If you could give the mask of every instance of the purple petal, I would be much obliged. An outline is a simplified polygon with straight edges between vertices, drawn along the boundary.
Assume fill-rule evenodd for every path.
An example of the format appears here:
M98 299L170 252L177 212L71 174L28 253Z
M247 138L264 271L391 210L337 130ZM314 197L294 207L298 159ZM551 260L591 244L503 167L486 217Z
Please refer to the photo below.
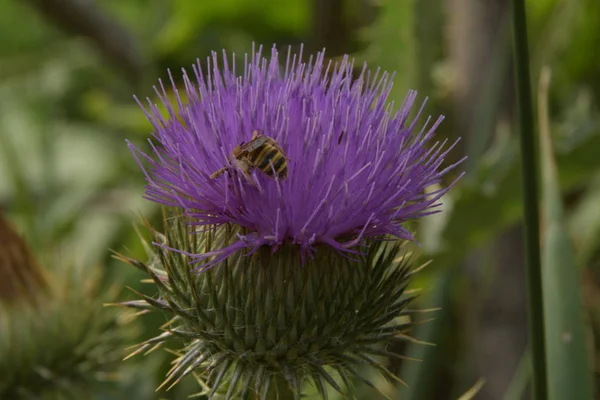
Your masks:
M401 226L404 222L436 212L440 198L449 188L424 196L424 188L441 181L441 176L456 167L458 163L439 171L444 158L454 145L434 141L435 130L442 121L441 116L429 129L415 130L423 105L413 120L407 119L416 99L416 92L410 91L397 113L385 102L393 84L390 75L378 70L373 74L364 67L359 77L352 80L353 62L345 56L340 63L325 62L323 51L305 63L300 62L303 56L289 53L282 73L278 52L273 46L270 59L262 57L262 48L246 57L243 74L237 76L234 61L229 64L224 51L221 66L216 52L208 60L204 74L199 62L193 69L194 78L183 71L185 91L190 103L184 105L173 82L172 86L177 100L176 110L169 100L162 82L156 91L170 115L166 121L149 99L145 114L154 127L152 154L146 155L133 145L129 145L147 180L146 198L169 206L182 207L198 227L231 223L247 228L252 234L213 254L194 255L199 261L215 256L210 264L242 249L252 251L263 245L277 247L286 240L298 244L306 255L312 254L318 244L328 245L339 251L351 253L364 239L392 235L412 241L412 236ZM254 129L276 140L288 157L288 177L282 180L271 178L256 168L251 171L255 186L233 167L213 180L209 176L226 165L234 148L243 142L250 142Z

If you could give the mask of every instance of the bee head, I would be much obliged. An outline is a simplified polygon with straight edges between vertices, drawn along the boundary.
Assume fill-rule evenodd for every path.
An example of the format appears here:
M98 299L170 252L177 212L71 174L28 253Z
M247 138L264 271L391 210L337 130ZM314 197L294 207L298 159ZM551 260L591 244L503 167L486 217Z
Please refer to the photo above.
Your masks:
M239 158L244 152L243 147L244 143L243 141L240 145L236 146L232 152L232 157L235 158Z

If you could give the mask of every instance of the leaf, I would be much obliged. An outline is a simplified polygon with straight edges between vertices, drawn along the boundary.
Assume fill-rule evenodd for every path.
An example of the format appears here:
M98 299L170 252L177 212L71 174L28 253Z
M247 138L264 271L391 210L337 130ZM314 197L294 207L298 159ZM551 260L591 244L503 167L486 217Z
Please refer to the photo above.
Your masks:
M522 399L531 380L532 371L531 370L531 352L529 348L526 348L520 360L516 370L504 396L504 400L520 400Z
M397 72L394 82L394 86L389 97L390 102L395 100L398 107L409 89L414 89L414 85L416 73L414 39L415 23L414 13L415 9L414 0L397 1L393 0L384 0L379 13L379 17L367 31L364 35L369 45L363 54L357 56L358 60L368 61L370 66L376 66L390 73Z
M230 24L236 27L238 32L254 27L269 28L294 34L302 34L310 18L309 7L302 0L294 0L287 2L285 7L280 7L278 3L266 0L223 0L216 2L210 2L183 0L172 0L170 6L170 11L164 26L156 37L154 45L159 53L166 53L176 50L180 50L186 46L197 48L197 37L205 33L211 24L219 24L226 27ZM227 35L227 29L217 29L223 35ZM246 21L252 22L244 27ZM264 43L268 49L270 43Z
M557 167L552 148L549 129L547 98L550 75L549 69L543 69L540 79L538 104L540 123L540 150L542 201L542 276L546 340L546 349L548 372L548 392L551 399L593 399L592 372L586 346L586 328L584 323L582 295L579 284L579 271L576 267L576 259L566 225L558 180Z
M592 262L598 251L600 244L600 209L597 204L600 204L600 176L597 175L578 203L569 217L569 230L574 241L577 254L577 263L579 268L585 268Z
M435 372L438 368L441 356L440 351L437 346L428 346L421 343L411 343L405 356L423 361L421 362L409 361L404 363L400 376L408 384L408 388L403 386L398 386L396 398L411 400L429 399L435 386ZM450 300L452 284L456 280L457 268L446 268L440 271L429 306L434 307L445 305L440 311L435 313L435 320L419 326L414 335L419 340L431 343L441 343L446 332L444 328L448 324L451 312Z
M468 250L485 244L501 232L517 222L522 217L521 188L519 165L516 159L516 142L509 145L504 145L496 160L490 165L483 163L474 174L479 175L470 182L464 182L452 190L455 201L443 235L444 240L452 245L442 249L436 256L437 260L445 265L451 265L461 261ZM561 167L559 171L560 189L565 190L572 189L588 181L599 169L597 150L600 146L600 128L596 120L595 132L568 151L556 154L556 163Z

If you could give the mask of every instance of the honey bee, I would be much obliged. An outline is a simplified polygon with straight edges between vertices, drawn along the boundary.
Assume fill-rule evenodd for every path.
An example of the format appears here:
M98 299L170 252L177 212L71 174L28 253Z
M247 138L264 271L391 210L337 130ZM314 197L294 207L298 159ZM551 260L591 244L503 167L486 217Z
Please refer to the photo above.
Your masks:
M287 178L288 169L287 165L288 161L286 155L274 139L268 136L259 134L255 129L251 140L247 143L243 142L233 150L229 161L230 165L223 167L209 177L213 179L219 176L233 166L240 170L252 182L251 172L253 168L257 168L272 178L276 176L281 180Z

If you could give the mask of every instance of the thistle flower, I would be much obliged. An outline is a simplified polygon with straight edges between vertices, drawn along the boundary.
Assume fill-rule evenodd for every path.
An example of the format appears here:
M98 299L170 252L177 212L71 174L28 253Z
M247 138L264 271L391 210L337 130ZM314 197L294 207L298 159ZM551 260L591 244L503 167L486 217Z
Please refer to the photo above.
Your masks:
M304 255L313 254L318 244L325 244L340 252L355 253L365 239L389 236L407 240L414 239L402 223L436 212L440 198L449 188L425 195L424 188L440 182L442 176L457 164L440 170L444 157L453 146L433 141L435 130L441 121L441 116L427 129L429 118L420 132L415 127L422 108L411 122L409 116L417 94L411 91L398 111L385 102L393 83L388 73L371 73L365 66L357 79L352 79L353 63L345 56L339 64L325 63L324 51L304 64L301 56L289 53L282 74L278 52L273 47L270 59L262 58L260 49L245 59L244 75L236 76L235 58L229 63L224 52L221 69L216 52L207 61L207 75L199 64L193 67L196 83L183 70L183 78L189 104L183 104L173 83L178 109L170 104L162 82L157 93L168 110L170 120L165 120L151 102L145 114L154 127L153 154L147 155L129 143L147 179L146 198L169 206L182 207L192 219L191 223L203 228L230 223L244 228L228 247L192 256L198 261L210 258L199 269L214 265L242 248L254 252L266 244L275 250L286 241L298 245ZM274 139L287 156L287 175L285 179L273 178L259 168L250 169L250 179L237 168L228 168L228 172L217 177L211 175L231 163L231 155L236 147L251 140L254 131ZM263 169L268 172L275 166L266 164Z
M379 356L402 358L387 348L396 342L408 340L415 311L408 307L414 296L406 288L415 269L405 247L413 237L403 223L436 212L446 188L425 195L424 188L440 182L442 176L453 167L439 168L451 146L432 141L441 117L429 128L415 129L421 109L413 120L408 119L417 94L411 91L397 113L393 104L385 104L392 82L387 73L371 73L364 67L358 78L352 79L353 63L346 57L338 64L326 63L322 52L305 64L301 55L288 54L283 73L275 47L269 59L262 58L260 49L247 58L242 76L236 76L235 59L230 66L224 53L221 68L216 53L209 60L206 75L199 64L194 67L195 83L183 72L188 103L184 105L173 82L177 107L170 105L162 82L157 93L169 112L169 119L162 118L157 106L151 103L145 114L155 127L151 155L129 144L147 179L146 197L167 207L163 229L151 229L155 246L148 246L150 262L119 257L151 275L159 295L123 304L143 310L158 310L171 316L162 333L142 344L133 354L157 348L174 336L185 341L164 384L175 384L192 373L207 387L210 396L220 392L227 399L254 391L259 399L301 397L304 383L312 382L324 398L327 384L342 392L357 378L366 381L359 371L368 366L390 379L396 379ZM268 136L272 142L255 153L250 147L256 134ZM190 262L204 263L191 269Z
M123 326L114 309L104 308L99 298L111 300L116 296L115 288L108 293L100 293L97 284L99 274L86 274L84 278L70 269L63 269L59 277L41 269L26 243L0 215L0 274L3 278L0 283L0 374L0 399L79 399L88 397L94 384L101 380L111 379L122 356L122 348L131 332L129 328Z

